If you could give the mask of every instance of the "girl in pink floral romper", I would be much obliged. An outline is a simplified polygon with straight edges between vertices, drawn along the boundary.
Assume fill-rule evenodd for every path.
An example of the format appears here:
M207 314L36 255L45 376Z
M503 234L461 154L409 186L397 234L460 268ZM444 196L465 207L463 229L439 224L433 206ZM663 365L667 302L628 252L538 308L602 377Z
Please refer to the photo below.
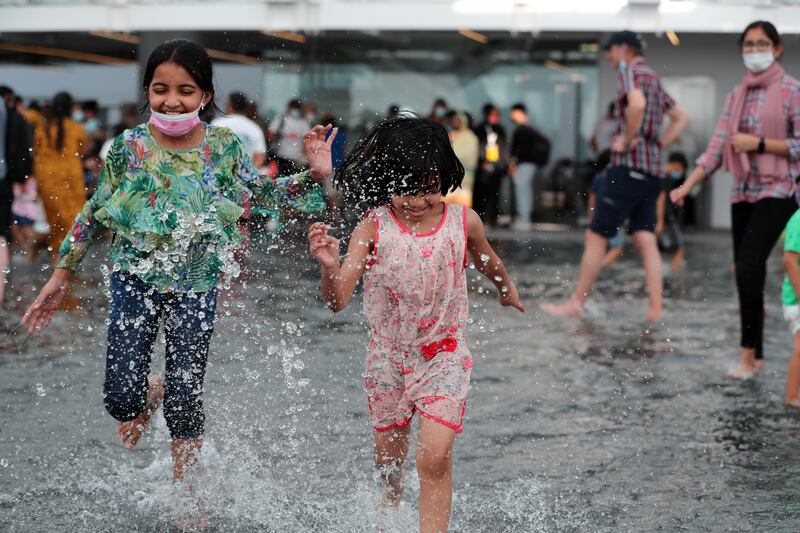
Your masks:
M451 455L455 434L461 431L472 364L465 337L468 309L465 268L470 254L477 268L497 286L501 304L525 311L501 261L486 240L483 225L474 210L445 203L442 196L458 188L464 173L444 128L430 120L406 116L382 122L372 129L338 170L333 183L346 195L374 206L352 233L344 263L339 264L339 243L322 223L313 224L309 232L310 251L322 266L322 293L327 305L336 312L346 307L360 278L364 276L364 309L371 333L364 377L374 431L376 462L385 483L382 504L397 507L402 497L402 464L408 452L411 419L415 412L420 414L417 461L420 484L420 532L446 532L451 509L452 487Z

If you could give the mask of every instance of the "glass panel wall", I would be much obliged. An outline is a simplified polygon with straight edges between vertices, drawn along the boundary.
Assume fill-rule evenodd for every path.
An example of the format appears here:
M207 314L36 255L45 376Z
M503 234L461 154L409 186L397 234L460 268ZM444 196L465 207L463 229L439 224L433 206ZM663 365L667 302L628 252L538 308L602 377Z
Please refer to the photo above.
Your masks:
M491 102L503 109L505 126L511 131L513 127L506 116L512 104L522 102L527 106L534 125L551 138L554 150L553 157L584 158L587 154L587 143L598 114L596 64L585 59L581 63L570 64L548 60L523 59L517 54L502 52L465 56L441 46L437 49L390 52L375 50L337 57L337 63L325 60L315 62L311 56L302 64L275 64L265 67L262 109L269 115L280 113L291 98L314 101L320 113L331 110L348 127L351 141L372 124L384 116L389 106L393 104L421 115L428 115L435 99L444 98L451 109L465 112L480 122L482 105ZM458 50L458 40L450 48Z

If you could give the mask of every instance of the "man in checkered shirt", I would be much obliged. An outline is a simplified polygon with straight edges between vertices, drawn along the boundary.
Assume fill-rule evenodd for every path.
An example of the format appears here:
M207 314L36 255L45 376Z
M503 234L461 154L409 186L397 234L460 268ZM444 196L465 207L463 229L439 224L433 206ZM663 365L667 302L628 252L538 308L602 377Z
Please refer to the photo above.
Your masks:
M674 141L688 124L688 115L664 89L660 78L644 61L642 43L638 34L628 31L613 33L604 47L609 61L614 69L619 71L615 134L610 165L606 170L606 184L598 198L590 228L587 232L578 282L572 296L561 305L543 304L542 310L557 316L581 317L593 284L600 272L609 239L613 237L627 218L634 243L642 256L646 276L649 301L647 320L660 320L662 312L662 265L655 234L656 218L656 202L662 187L662 147ZM661 132L664 114L670 118L669 126Z

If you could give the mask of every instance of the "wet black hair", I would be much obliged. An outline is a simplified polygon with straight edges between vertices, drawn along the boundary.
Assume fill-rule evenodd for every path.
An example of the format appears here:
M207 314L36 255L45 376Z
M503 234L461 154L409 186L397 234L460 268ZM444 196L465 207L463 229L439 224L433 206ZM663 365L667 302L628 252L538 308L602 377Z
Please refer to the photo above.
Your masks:
M688 165L688 160L686 156L683 152L673 152L669 154L667 161L669 163L676 163L682 165L684 169L688 169L689 163Z
M66 92L59 92L54 97L52 103L52 109L51 114L48 120L48 141L52 142L50 135L51 129L49 126L54 123L56 124L56 135L55 146L58 151L62 150L64 141L64 120L71 116L74 101L71 95Z
M387 204L393 196L417 194L434 188L444 194L457 189L464 178L464 168L454 152L446 129L434 121L408 113L404 113L396 117L385 119L372 127L366 135L347 156L335 173L333 181L335 187L342 192L346 200L362 207L376 207Z
M146 97L156 69L162 63L173 62L186 70L204 93L211 96L211 100L206 109L212 108L219 113L223 113L217 106L215 100L215 91L213 83L213 67L211 58L203 47L196 43L185 39L174 39L162 43L153 50L148 59L143 78L143 86ZM150 105L146 102L143 112Z
M242 113L246 112L248 105L248 99L246 95L240 91L230 93L229 98L229 102L232 109L238 113Z
M763 30L772 43L775 48L781 44L781 37L775 26L770 22L762 20L758 20L749 24L741 34L738 40L738 44L740 48L743 46L744 40L747 33L751 30L759 28Z

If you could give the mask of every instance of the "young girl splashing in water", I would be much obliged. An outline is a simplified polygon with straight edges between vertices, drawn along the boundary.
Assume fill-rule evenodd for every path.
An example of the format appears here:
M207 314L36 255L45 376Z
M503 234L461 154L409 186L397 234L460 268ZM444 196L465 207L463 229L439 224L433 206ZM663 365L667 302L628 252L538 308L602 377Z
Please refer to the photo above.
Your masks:
M119 421L118 433L124 447L134 448L163 397L164 414L172 439L173 481L182 481L198 459L205 420L202 396L207 357L214 324L218 283L222 274L234 278L239 272L232 254L243 242L236 223L248 201L271 210L284 205L307 212L326 208L322 189L315 183L331 173L331 144L336 132L318 125L304 136L304 149L312 170L274 181L259 176L239 139L229 129L202 123L198 113L214 102L212 63L204 48L187 40L172 40L159 45L150 56L142 82L151 114L149 122L126 131L114 140L96 191L80 212L60 249L60 259L52 276L22 319L31 332L47 326L67 291L70 277L85 255L92 241L107 228L113 230L110 319L104 391L105 409ZM163 318L167 353L165 375L148 377L151 352ZM201 510L197 520L205 521Z
M472 256L477 268L497 286L501 304L524 311L516 288L508 276L504 266L487 241L481 220L472 209L445 204L442 196L458 188L464 173L444 128L430 120L407 116L383 121L372 129L340 167L334 178L336 187L374 207L353 231L344 263L339 263L339 241L328 234L328 226L314 223L308 233L310 252L322 266L321 282L324 301L335 313L346 307L360 278L364 277L364 311L372 334L366 361L365 383L374 431L375 460L385 484L382 504L397 507L402 497L402 464L408 452L412 414L420 413L417 460L420 483L420 532L446 532L451 510L452 488L451 457L455 433L461 432L473 359L465 343L468 308L466 270L468 252Z

